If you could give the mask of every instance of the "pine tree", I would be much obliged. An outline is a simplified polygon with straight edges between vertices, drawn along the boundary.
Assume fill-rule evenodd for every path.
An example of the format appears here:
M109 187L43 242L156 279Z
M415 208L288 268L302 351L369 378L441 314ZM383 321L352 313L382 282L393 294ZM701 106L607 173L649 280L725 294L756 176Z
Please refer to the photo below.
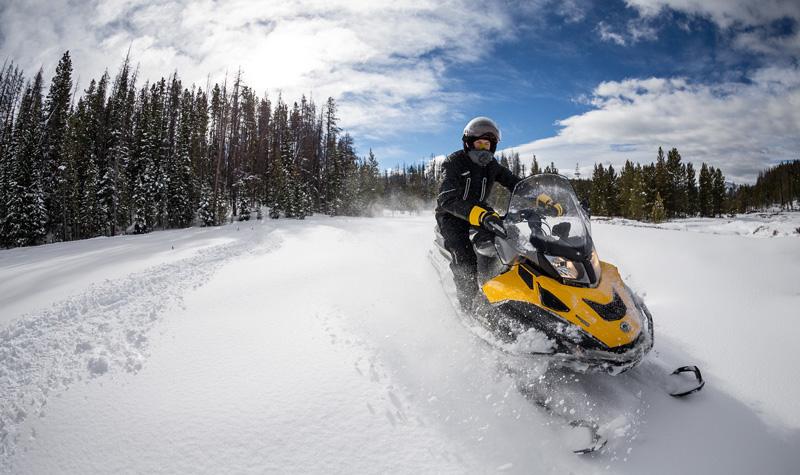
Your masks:
M128 182L130 189L130 231L137 234L148 232L152 224L148 211L150 173L153 171L152 159L151 118L152 114L150 88L147 84L140 90L133 120L134 126L133 148L126 172Z
M698 207L700 216L707 217L713 215L712 180L712 176L706 163L702 163L699 178Z
M327 101L323 112L324 116L324 142L322 154L323 179L321 189L321 193L322 211L328 214L334 214L335 210L339 208L339 195L341 173L339 169L339 161L337 157L337 147L338 137L340 130L338 126L337 107L333 98L329 97Z
M191 224L195 207L192 200L193 194L192 166L190 154L191 150L191 131L193 127L193 98L190 91L185 90L182 95L180 106L180 118L177 126L177 136L171 159L169 163L167 188L169 227L185 227Z
M203 184L199 196L199 202L197 211L198 221L201 227L216 226L216 221L212 202L213 194L212 190L209 184Z
M666 215L664 204L661 196L659 192L657 192L654 204L651 213L651 220L655 223L660 223L665 219Z
M604 199L609 215L614 216L618 215L618 189L617 176L612 164L608 166L606 176L604 194Z
M697 215L699 206L698 199L698 193L697 184L695 176L695 171L692 163L690 162L686 164L685 184L686 194L686 214L691 217Z
M625 217L629 218L630 203L632 192L634 176L634 165L627 159L618 178L618 196L619 214Z
M46 232L45 228L47 217L41 180L41 168L43 160L43 135L42 70L35 77L33 83L28 83L22 98L12 138L10 170L8 184L10 195L7 202L6 215L0 225L4 241L10 246L23 246L41 244L44 240Z
M536 155L533 155L531 170L531 175L536 175L542 173L542 172L539 166Z
M646 194L644 190L645 186L641 167L637 164L633 171L631 189L627 204L627 216L632 219L641 220L644 216L644 212L646 204Z
M725 205L726 189L723 175L721 169L718 168L714 170L712 178L712 207L714 216L719 216L725 212Z
M72 63L68 50L62 57L57 66L55 75L46 98L44 108L45 120L43 142L42 184L44 192L44 205L47 211L47 233L51 236L51 240L66 240L66 222L68 187L68 165L67 150L68 124L72 87Z
M685 187L685 168L681 162L681 158L680 154L676 148L672 148L668 153L666 162L667 180L667 193L664 197L665 208L667 217L671 218L684 215L686 211L687 191Z
M103 224L106 235L115 235L119 229L124 229L127 225L130 212L130 186L128 182L126 172L131 156L131 152L133 145L133 116L135 104L135 74L131 75L130 66L130 57L126 56L114 81L111 93L107 103L108 131L108 157L105 165L103 206L106 211Z
M15 111L24 81L22 72L14 66L13 62L5 62L0 70L0 232L4 229L3 224L8 213L8 206L15 193L12 189L13 175L12 157L13 153L13 130ZM8 237L4 233L0 235L0 246L11 246Z
M595 164L592 179L592 187L590 197L590 207L594 215L607 216L609 215L609 210L605 199L606 197L606 173L602 164Z
M654 188L653 193L661 195L666 210L666 206L672 206L670 200L673 195L672 182L667 165L665 156L662 148L660 146L657 153L655 165ZM655 196L653 196L653 207L655 204Z
M91 226L90 235L94 236L104 234L109 235L113 234L114 226L114 219L113 212L115 208L116 191L114 187L115 180L113 167L109 163L108 156L110 141L108 118L108 110L106 99L110 78L106 71L97 84L97 89L94 95L88 98L90 126L89 131L91 142L90 168L91 172L91 183L93 195L85 197L86 203L93 211L90 217Z

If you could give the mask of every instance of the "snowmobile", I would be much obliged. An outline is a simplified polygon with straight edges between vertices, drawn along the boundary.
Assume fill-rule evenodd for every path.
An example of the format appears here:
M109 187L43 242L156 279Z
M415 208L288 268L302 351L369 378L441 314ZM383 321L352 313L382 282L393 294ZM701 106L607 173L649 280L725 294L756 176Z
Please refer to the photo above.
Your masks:
M473 232L472 240L478 259L479 295L469 318L477 322L500 348L514 353L547 358L558 365L582 373L603 372L615 375L635 367L653 347L653 323L651 315L644 303L623 281L616 267L599 259L591 234L591 224L587 212L581 205L569 181L560 174L540 174L521 180L513 190L501 230ZM452 258L437 227L434 251L430 254L441 274L450 273L447 265ZM704 384L700 371L694 365L676 369L675 373L693 373L694 383L670 394L679 398L700 390Z

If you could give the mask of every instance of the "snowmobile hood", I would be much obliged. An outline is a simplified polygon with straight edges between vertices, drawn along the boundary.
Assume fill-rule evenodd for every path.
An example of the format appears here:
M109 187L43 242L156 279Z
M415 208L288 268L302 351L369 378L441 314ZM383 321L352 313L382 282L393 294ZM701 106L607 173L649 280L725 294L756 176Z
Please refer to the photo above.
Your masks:
M633 296L623 282L616 267L601 261L602 277L596 288L584 288L565 285L550 277L543 275L539 275L523 262L514 266L508 271L484 283L483 292L491 304L497 305L504 302L515 301L534 305L562 319L600 343L607 349L623 348L636 342L641 332L644 317L635 302Z

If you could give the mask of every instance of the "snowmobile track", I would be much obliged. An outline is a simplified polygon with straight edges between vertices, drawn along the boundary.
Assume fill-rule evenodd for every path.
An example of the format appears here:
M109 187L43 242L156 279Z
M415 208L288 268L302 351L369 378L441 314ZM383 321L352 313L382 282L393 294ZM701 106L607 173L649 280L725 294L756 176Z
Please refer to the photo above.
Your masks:
M166 309L180 305L184 294L203 285L227 261L250 252L268 252L280 245L280 235L270 234L204 249L191 257L153 267L117 280L94 284L88 291L68 298L46 310L23 315L0 332L0 469L3 473L11 470L8 465L25 430L25 421L30 416L45 417L48 398L54 393L68 389L74 383L117 371L135 373L141 369L148 355L148 335Z

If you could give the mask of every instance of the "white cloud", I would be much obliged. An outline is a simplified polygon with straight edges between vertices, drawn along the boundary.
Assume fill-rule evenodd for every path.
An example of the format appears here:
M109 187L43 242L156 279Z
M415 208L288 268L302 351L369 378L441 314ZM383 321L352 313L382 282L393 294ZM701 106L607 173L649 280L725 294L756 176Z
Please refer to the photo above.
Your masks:
M343 0L291 0L253 1L179 0L152 2L141 0L113 0L78 2L66 0L7 0L0 10L0 55L12 58L29 73L43 66L50 75L63 51L69 49L82 87L108 67L113 74L130 46L133 59L140 64L140 78L157 79L177 70L184 81L204 87L209 77L212 83L232 76L240 66L244 72L246 83L262 93L282 91L286 98L293 99L310 92L320 103L327 96L340 98L342 125L362 135L375 137L440 123L455 98L443 92L447 65L479 61L492 51L493 43L514 33L512 23L501 2L491 6L477 0L462 0L451 2L400 0L347 1Z
M625 46L634 44L644 40L657 40L657 29L651 24L651 20L645 17L629 20L622 30L615 31L612 26L604 21L599 21L595 29L603 42L612 42L620 46Z
M609 25L602 21L598 23L597 28L598 33L600 36L601 40L606 41L613 42L621 46L625 46L626 42L625 38L620 34L613 31Z
M656 17L667 8L677 11L706 18L725 29L729 29L735 33L734 45L754 52L771 54L777 56L793 55L796 59L800 52L800 3L796 0L625 0L627 5L636 9L645 19ZM777 35L770 28L773 22L788 19L794 22L794 31L787 35ZM753 32L753 26L761 29Z
M800 68L774 68L761 69L750 76L750 84L728 83L717 85L691 84L682 79L634 79L617 82L605 82L596 87L592 100L593 110L557 122L562 128L557 135L512 148L526 158L535 153L541 163L555 162L560 169L571 172L577 163L581 164L583 174L590 173L593 162L610 163L619 168L628 159L645 163L653 162L658 147L670 148L677 147L685 160L698 164L703 161L722 168L728 178L741 182L752 182L766 164L787 159L797 159L800 148Z
M638 9L643 15L654 16L660 13L664 8L707 17L725 29L738 23L746 25L762 25L785 17L800 18L800 4L795 0L625 0L628 5Z

